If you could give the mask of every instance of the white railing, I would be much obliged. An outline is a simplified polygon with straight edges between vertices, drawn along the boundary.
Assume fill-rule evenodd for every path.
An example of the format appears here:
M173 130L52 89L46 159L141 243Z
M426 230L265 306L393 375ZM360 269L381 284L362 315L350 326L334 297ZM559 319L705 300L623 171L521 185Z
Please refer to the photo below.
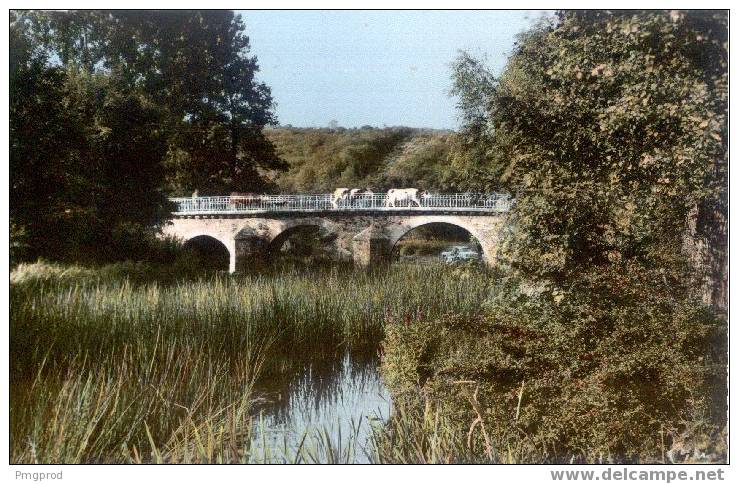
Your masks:
M169 198L176 206L174 213L178 215L199 214L280 212L387 211L399 210L436 211L454 211L505 212L509 210L513 201L510 195L498 194L464 193L442 194L427 193L414 198L399 199L395 197L388 197L387 193L368 193L335 200L332 194L268 195L253 195Z

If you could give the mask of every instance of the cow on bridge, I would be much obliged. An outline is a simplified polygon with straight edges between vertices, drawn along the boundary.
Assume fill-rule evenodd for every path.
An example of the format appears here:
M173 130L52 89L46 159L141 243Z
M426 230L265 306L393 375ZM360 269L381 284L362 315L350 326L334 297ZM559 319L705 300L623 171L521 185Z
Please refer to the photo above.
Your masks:
M229 208L230 207L235 210L244 209L254 209L262 207L267 201L267 196L255 193L243 192L231 192L228 199Z
M368 188L364 189L355 188L355 189L350 190L349 198L349 202L350 206L355 207L367 208L372 206L372 200L375 193Z
M346 188L336 188L333 193L331 200L331 204L334 209L337 209L344 205L348 199L350 194L350 189Z
M414 204L419 207L421 206L421 199L425 193L424 191L414 188L406 188L404 189L392 189L388 190L385 202L385 207L410 206Z

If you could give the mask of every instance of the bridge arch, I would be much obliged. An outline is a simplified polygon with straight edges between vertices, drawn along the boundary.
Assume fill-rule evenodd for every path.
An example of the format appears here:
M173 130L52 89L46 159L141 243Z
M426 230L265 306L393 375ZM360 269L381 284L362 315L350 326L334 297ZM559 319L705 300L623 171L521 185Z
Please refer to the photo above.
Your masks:
M270 230L267 242L267 250L269 254L276 253L289 238L301 232L314 232L314 234L323 239L337 237L341 229L332 221L328 219L319 217L311 217L309 218L300 218L292 220L286 220Z
M269 242L266 249L268 257L275 258L283 249L288 241L300 244L300 241L304 243L303 249L307 249L309 245L317 240L320 241L325 235L325 231L321 225L316 223L300 223L294 224L286 228L273 237Z
M487 242L487 238L483 232L482 227L469 217L460 217L444 215L442 216L425 216L409 217L389 230L389 249L391 253L402 238L414 230L420 227L439 224L455 226L464 230L477 241L480 246L482 259L491 264L494 252Z
M233 257L233 250L229 248L229 244L217 237L209 234L194 235L183 241L183 248L193 250L198 254L198 258L208 266L224 271L231 270L231 261Z
M428 222L409 229L388 248L392 260L407 254L418 256L427 256L437 255L454 245L474 243L482 256L481 245L475 236L468 230L458 225L447 222Z

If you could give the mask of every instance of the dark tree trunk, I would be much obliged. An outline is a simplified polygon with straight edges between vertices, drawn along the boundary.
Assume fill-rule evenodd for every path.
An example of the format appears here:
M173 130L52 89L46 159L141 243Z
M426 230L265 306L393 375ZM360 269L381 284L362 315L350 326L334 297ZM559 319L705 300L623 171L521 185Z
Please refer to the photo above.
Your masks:
M704 302L718 311L725 313L728 307L728 215L727 204L722 200L713 200L707 199L695 206L688 216L688 229L685 246L692 265L695 271L700 293Z

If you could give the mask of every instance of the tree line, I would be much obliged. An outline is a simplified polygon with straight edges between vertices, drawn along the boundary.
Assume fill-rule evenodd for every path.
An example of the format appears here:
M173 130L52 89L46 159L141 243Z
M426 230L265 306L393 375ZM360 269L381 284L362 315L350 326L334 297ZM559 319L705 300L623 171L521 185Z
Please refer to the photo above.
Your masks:
M277 123L270 88L256 78L259 67L256 57L249 54L249 41L242 18L229 11L118 11L10 12L10 128L11 228L13 253L22 258L95 259L138 258L146 248L144 242L168 214L167 194L188 194L197 189L202 195L240 191L268 191L276 188L259 171L284 169L285 165L263 132L263 127Z

